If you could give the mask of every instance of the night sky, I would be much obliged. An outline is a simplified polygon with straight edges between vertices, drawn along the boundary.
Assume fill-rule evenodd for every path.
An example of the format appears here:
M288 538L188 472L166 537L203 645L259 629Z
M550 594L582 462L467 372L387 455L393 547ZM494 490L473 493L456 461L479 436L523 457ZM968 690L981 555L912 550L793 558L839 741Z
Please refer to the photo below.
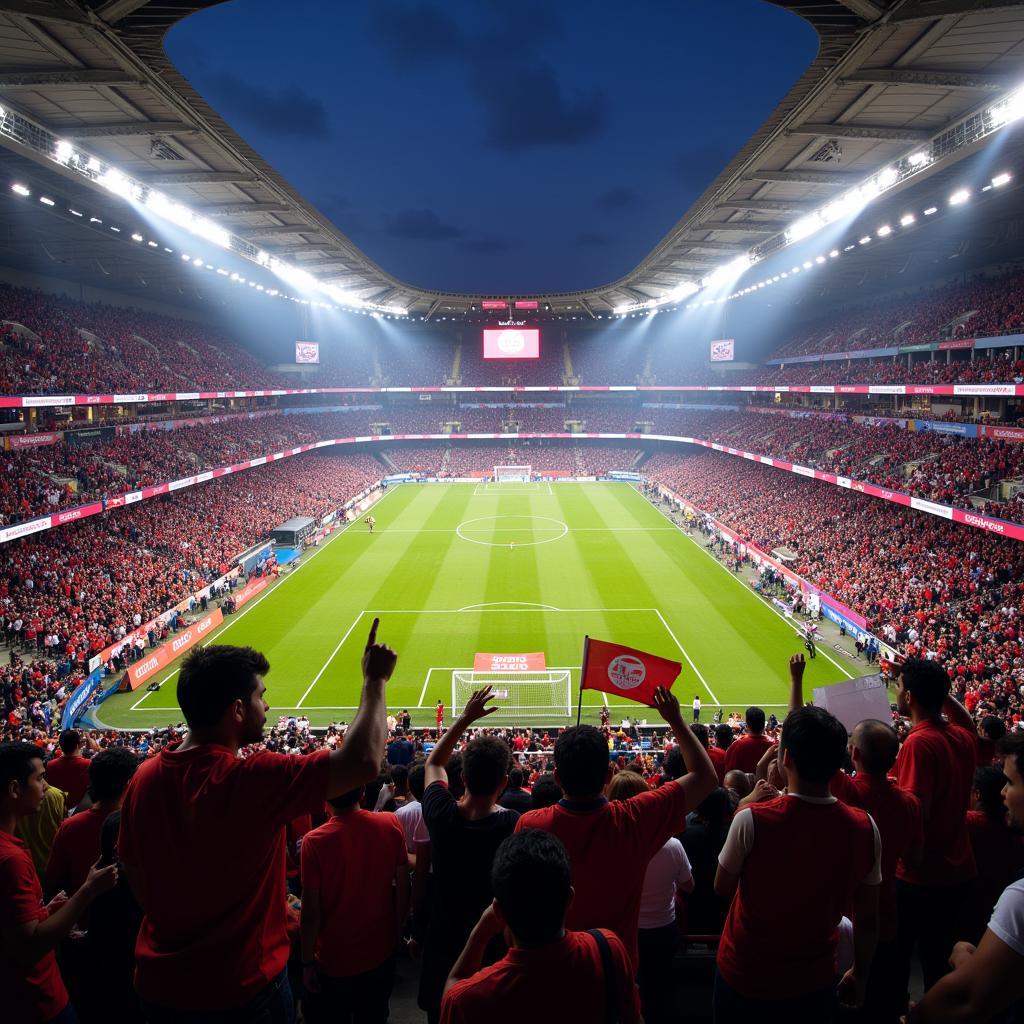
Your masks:
M479 293L554 292L596 287L628 273L660 240L768 116L816 54L817 36L804 21L761 0L637 0L629 5L599 0L550 3L447 0L443 3L238 0L187 18L165 40L169 55L198 90L269 163L385 270L418 287Z

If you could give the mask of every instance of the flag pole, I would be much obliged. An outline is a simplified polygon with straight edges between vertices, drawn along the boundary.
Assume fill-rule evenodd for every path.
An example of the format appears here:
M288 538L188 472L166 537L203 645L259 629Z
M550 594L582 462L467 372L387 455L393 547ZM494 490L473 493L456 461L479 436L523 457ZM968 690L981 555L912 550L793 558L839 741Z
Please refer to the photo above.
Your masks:
M589 642L589 636L585 634L581 670L580 683L578 699L577 728L581 723L583 684L586 677Z

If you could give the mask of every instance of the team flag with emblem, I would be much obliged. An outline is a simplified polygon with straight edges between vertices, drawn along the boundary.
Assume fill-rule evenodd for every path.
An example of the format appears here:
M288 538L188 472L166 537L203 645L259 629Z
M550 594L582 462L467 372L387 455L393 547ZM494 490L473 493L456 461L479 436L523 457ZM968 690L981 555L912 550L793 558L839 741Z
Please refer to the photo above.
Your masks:
M590 689L625 698L652 707L654 691L659 687L671 688L681 671L681 663L622 645L585 637L580 690Z

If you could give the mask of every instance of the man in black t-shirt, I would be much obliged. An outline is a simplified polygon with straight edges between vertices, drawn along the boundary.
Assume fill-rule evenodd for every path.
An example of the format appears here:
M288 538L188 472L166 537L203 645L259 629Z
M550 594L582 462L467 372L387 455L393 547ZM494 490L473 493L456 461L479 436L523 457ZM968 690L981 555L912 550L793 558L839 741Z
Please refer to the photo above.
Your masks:
M457 799L449 792L446 767L459 740L470 725L497 709L486 706L492 692L487 686L473 694L459 718L445 734L429 756L425 766L425 789L422 801L423 820L430 834L430 855L433 874L433 896L424 952L418 1002L432 1024L437 1024L445 981L479 916L492 900L490 873L497 846L514 831L519 813L496 806L496 801L507 785L510 754L508 746L496 737L482 736L467 744L462 756L462 774L466 791ZM504 952L500 941L485 962L490 963Z
M499 805L507 809L522 813L533 808L532 798L529 792L522 788L524 778L522 770L517 767L511 769L507 788L498 801Z
M403 728L399 727L396 731L396 737L387 747L386 756L387 762L391 765L409 766L412 762L414 757L414 744L405 737Z

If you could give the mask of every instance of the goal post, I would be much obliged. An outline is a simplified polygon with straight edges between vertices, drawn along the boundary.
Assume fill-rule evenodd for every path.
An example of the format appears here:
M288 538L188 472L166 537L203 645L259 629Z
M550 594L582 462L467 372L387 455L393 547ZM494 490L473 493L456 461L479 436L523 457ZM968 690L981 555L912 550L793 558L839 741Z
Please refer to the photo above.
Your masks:
M503 465L505 466L494 466L494 482L498 483L517 482L528 482L532 480L532 465Z
M483 724L514 724L518 722L557 722L571 717L573 706L571 671L567 669L555 669L514 672L484 672L465 669L452 671L452 712L456 717L462 712L473 692L487 685L491 685L494 696L492 703L497 710L486 718Z

